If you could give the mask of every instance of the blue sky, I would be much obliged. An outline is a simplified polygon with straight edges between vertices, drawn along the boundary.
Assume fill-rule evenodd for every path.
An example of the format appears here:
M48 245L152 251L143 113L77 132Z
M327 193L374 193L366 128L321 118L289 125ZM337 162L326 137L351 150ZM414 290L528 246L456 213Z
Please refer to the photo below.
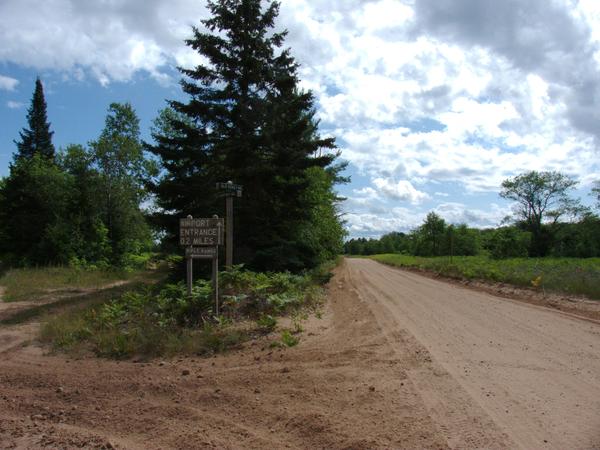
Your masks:
M435 210L448 221L482 227L497 225L510 211L511 205L497 196L502 180L528 170L561 170L581 181L575 194L589 205L592 183L600 177L600 2L593 0L503 0L296 0L283 3L277 26L290 31L286 42L301 65L302 86L315 92L322 134L335 136L353 182L339 189L348 199L343 207L351 236L377 236L388 231L405 231L418 225L429 211ZM0 4L0 142L0 176L7 175L19 130L23 127L36 75L44 82L49 117L57 147L94 140L100 132L109 103L130 101L140 117L143 137L148 140L150 123L167 99L183 98L178 83L177 65L190 67L203 61L182 42L207 14L202 0L126 0L106 2L91 0L4 0Z

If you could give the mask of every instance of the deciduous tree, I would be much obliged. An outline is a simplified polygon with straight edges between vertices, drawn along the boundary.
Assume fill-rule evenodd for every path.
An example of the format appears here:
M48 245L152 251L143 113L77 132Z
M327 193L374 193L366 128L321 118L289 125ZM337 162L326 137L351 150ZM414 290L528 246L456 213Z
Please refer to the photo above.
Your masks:
M129 253L138 253L150 241L150 232L140 207L141 203L146 197L144 186L145 181L156 174L155 164L145 157L140 139L139 120L134 110L130 104L113 103L109 106L103 131L98 139L90 143L92 160L99 177L99 196L102 206L102 222L106 228L111 248L111 263L116 264L123 264L122 258Z
M530 256L544 256L550 245L549 231L543 227L545 223L554 224L563 216L578 211L579 202L569 196L571 190L576 186L577 182L570 176L557 172L544 172L530 171L510 179L503 181L500 197L516 201L515 214L516 220L522 224L524 229L532 233L532 238L530 252Z

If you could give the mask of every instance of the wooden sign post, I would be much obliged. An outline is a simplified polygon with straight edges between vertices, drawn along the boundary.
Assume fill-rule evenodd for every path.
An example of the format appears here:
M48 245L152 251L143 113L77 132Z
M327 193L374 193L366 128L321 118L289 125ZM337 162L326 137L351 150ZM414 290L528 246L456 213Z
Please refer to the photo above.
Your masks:
M193 259L208 259L212 260L212 284L215 301L215 314L219 316L218 285L218 246L222 245L223 237L223 219L215 215L211 218L193 218L190 214L184 219L180 219L180 245L185 246L185 253L187 269L187 291L188 295L192 295L193 277Z
M217 183L216 185L217 189L224 191L226 198L226 258L225 263L227 270L230 270L233 264L233 197L242 197L242 186L235 184L231 181L226 182L228 183Z

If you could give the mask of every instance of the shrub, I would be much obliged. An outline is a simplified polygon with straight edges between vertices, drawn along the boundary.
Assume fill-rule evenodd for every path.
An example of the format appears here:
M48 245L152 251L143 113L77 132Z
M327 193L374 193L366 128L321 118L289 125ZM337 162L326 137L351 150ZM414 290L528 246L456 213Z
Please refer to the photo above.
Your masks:
M262 315L257 321L258 328L267 333L274 331L277 325L277 321L273 316L269 315Z

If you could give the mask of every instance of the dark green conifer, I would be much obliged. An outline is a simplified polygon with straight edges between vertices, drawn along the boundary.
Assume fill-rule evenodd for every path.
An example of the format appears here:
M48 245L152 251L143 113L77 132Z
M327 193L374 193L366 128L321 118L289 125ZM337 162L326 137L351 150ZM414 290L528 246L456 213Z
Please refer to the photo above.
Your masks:
M53 132L50 131L50 124L47 120L47 107L44 95L42 84L38 76L35 84L35 88L30 107L27 116L28 128L24 128L20 133L21 141L14 141L18 149L15 159L24 158L31 159L36 153L48 160L54 160L55 154L55 149L52 143L52 138Z
M283 48L286 32L274 32L273 27L279 8L278 2L267 2L263 10L260 0L217 0L207 2L212 17L203 22L205 30L193 28L193 37L185 42L208 61L192 69L180 68L184 78L181 83L184 92L190 96L187 103L173 101L169 103L175 112L161 116L159 129L153 134L156 144L147 148L159 157L166 171L163 177L151 187L163 212L155 217L174 239L177 233L178 218L190 214L198 217L224 214L223 202L215 188L215 183L230 180L244 186L244 197L236 203L234 263L247 263L256 268L288 269L297 270L318 264L321 242L309 243L301 238L314 216L312 208L319 202L308 204L307 200L314 174L308 169L315 168L332 171L328 193L332 191L333 183L341 181L333 164L337 156L334 140L320 138L314 116L314 99L311 93L301 91L298 86L298 66L288 49Z

